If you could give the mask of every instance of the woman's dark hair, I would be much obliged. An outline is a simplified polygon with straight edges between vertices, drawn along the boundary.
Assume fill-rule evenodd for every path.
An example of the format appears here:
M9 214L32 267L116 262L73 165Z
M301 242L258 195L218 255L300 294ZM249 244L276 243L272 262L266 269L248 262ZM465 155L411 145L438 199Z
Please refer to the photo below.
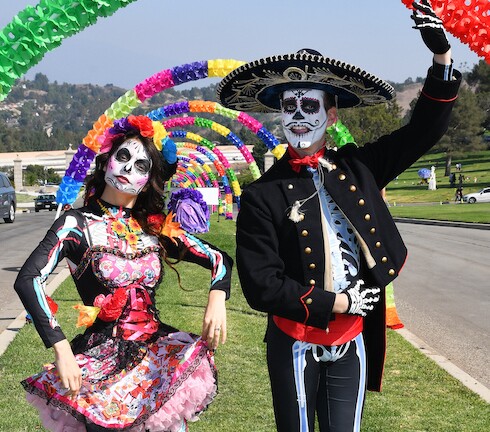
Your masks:
M138 222L144 231L152 235L159 235L149 225L147 221L149 215L165 213L164 192L163 187L165 182L169 180L176 172L177 164L170 164L165 161L161 153L155 146L152 139L141 135L136 131L131 131L125 134L120 134L114 137L112 146L109 152L99 154L96 158L96 164L95 169L88 182L87 182L84 200L86 205L90 200L95 200L101 197L106 186L105 177L105 168L108 160L117 150L123 142L130 138L136 138L140 140L148 153L152 161L152 165L150 170L148 183L138 195L136 202L132 210L132 215Z

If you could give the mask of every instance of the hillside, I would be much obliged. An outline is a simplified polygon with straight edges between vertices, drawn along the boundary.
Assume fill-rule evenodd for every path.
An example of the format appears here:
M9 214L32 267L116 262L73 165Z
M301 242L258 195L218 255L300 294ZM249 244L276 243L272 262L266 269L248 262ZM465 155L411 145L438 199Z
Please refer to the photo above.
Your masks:
M111 85L99 86L88 84L81 85L52 83L42 74L37 74L34 80L20 80L0 106L0 152L63 150L71 144L76 148L100 115L127 90ZM132 113L143 114L153 109L183 100L194 100L198 99L215 101L216 83L205 87L194 87L189 90L181 90L169 89L153 97ZM397 101L404 115L421 87L419 83L397 84ZM245 128L233 123L231 119L198 113L199 117L207 117L229 128L249 144L254 144L257 140L256 136ZM283 134L277 116L263 115L254 115L268 130L280 138ZM230 144L224 137L218 136L212 131L199 128L187 129L221 145Z
M402 90L396 91L396 101L401 108L404 116L409 110L410 108L410 103L415 99L422 88L423 84L421 83L410 83L412 84L407 84L403 86Z

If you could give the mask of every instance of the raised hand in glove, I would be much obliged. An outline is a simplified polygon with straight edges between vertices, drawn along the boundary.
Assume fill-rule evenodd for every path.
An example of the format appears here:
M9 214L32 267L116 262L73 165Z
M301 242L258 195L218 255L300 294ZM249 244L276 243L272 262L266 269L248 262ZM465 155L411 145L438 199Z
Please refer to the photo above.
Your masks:
M437 17L428 0L420 0L420 2L413 2L414 12L411 16L415 24L413 28L420 30L423 41L431 52L435 54L445 54L450 49L450 45L446 36L443 25L442 20Z
M347 295L349 305L346 314L359 315L365 317L369 311L373 310L375 305L380 299L379 292L380 294L380 288L376 287L364 287L364 281L360 280L351 288L343 292Z

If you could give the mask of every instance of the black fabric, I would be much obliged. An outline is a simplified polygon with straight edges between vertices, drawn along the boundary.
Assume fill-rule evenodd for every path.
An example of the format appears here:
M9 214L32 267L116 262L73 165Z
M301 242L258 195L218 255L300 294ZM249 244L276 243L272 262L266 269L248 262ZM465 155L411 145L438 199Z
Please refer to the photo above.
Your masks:
M359 385L366 384L361 380L360 361L356 353L356 344L352 341L345 355L335 361L318 361L313 358L313 353L311 349L306 352L306 366L304 372L304 377L308 423L308 430L313 431L315 422L315 411L318 417L320 432L346 432L354 430L354 420L358 401ZM298 401L294 373L292 348L295 340L282 332L273 324L269 329L267 340L267 359L272 392L275 417L278 432L298 432L300 428L298 412ZM364 400L358 402L362 408ZM321 355L321 351L316 352Z

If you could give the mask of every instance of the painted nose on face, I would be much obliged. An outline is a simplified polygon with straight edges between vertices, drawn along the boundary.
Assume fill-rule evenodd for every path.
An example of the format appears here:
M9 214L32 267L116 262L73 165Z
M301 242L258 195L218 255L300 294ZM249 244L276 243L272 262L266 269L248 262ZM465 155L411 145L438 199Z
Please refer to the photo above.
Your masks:
M303 120L304 118L304 117L299 110L297 111L296 112L292 118L294 120Z
M130 173L132 169L132 165L130 161L129 163L128 163L123 167L123 171L127 173Z

